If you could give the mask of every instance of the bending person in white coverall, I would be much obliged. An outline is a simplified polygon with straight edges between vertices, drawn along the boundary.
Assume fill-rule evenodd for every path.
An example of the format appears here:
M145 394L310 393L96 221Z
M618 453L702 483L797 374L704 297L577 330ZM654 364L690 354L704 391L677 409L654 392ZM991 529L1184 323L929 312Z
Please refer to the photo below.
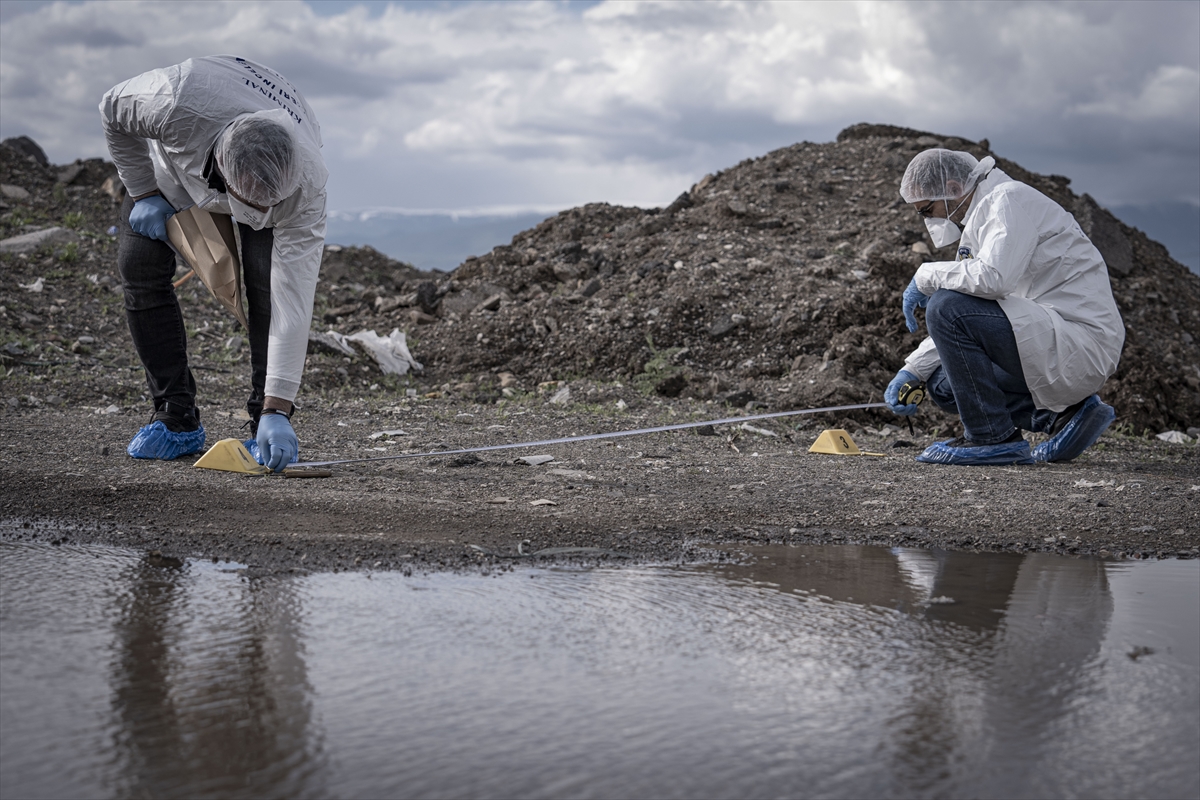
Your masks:
M935 245L940 248L959 241L956 260L922 264L904 294L904 310L909 331L917 331L916 308L924 307L929 335L910 356L885 393L885 400L896 414L913 415L917 404L905 404L899 396L904 385L925 382L927 393L940 408L960 416L965 435L929 446L916 460L944 464L1028 464L1037 461L1070 461L1094 443L1114 419L1114 411L1095 394L1117 367L1124 340L1124 326L1113 298L1105 262L1070 214L1043 194L997 170L991 157L978 161L968 153L934 148L918 154L908 166L901 185L901 196L924 218ZM1049 432L1050 438L1032 451L1021 431Z
M99 105L109 150L128 193L121 215L118 266L123 279L126 314L135 347L143 364L154 405L153 419L132 440L127 451L133 457L169 459L201 450L205 435L195 403L196 385L188 364L184 324L174 289L175 255L166 241L166 222L176 210L195 204L212 213L230 215L238 224L244 281L247 291L252 384L248 408L253 439L246 444L259 461L278 471L298 457L298 442L290 421L304 366L313 301L324 245L326 168L320 153L321 139L317 119L300 93L282 76L262 65L234 56L211 56L144 73L112 88Z

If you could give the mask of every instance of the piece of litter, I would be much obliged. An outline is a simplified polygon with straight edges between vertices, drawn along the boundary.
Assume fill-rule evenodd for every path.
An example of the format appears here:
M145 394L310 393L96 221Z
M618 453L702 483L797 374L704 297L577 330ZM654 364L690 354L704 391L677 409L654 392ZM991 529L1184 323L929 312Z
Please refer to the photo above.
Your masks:
M40 277L30 284L24 284L18 283L19 287L33 293L41 293L44 289L44 279Z
M557 468L548 470L547 474L568 478L585 480L593 478L584 471Z
M619 399L616 404L617 410L624 410L628 408L628 404L622 399Z
M951 604L955 604L956 602L953 598L946 596L931 597L927 602L931 605Z
M531 456L519 457L516 461L524 463L530 466L536 466L550 462L554 460L553 455L533 455Z
M1108 480L1090 481L1085 479L1081 479L1076 481L1073 485L1076 488L1088 488L1114 486L1115 484L1115 480Z
M740 429L760 435L772 437L777 437L777 434L769 430L751 425L748 423L743 423L739 426Z
M570 390L569 386L564 386L551 397L549 401L551 404L566 405L570 399Z
M530 505L535 506L557 506L558 504L554 501L545 498L531 501Z
M384 437L401 436L408 436L408 433L401 429L394 429L392 430L387 430L375 432L369 435L369 439L376 440Z
M1158 433L1155 437L1162 441L1175 444L1187 444L1193 441L1192 437L1180 431L1174 430Z
M120 413L120 409L117 405L113 404L103 409L102 413L108 415L116 414Z
M511 502L511 499L506 497L497 497L486 500L485 502L489 504L506 504Z

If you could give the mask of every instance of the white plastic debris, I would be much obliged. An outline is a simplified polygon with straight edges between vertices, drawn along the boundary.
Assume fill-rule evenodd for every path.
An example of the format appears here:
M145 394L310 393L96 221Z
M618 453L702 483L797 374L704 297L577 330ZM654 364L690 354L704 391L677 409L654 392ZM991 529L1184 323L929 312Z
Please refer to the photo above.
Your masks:
M1115 485L1115 480L1107 480L1090 481L1086 479L1080 479L1073 484L1075 488L1089 488L1113 486Z
M764 428L754 426L748 423L742 423L739 427L743 430L764 436L773 437L777 437L777 434Z
M376 440L384 437L403 436L408 436L408 433L401 429L394 429L392 430L387 430L375 432L369 435L369 439Z
M1176 444L1186 444L1190 443L1194 440L1186 434L1180 431L1173 430L1157 434L1156 438L1165 442Z
M551 404L562 405L568 404L570 397L570 390L569 386L563 386L551 397L549 401Z
M554 501L544 498L540 498L542 499L537 499L530 502L530 505L535 506L557 506L558 504Z
M44 278L40 277L30 284L24 284L18 283L19 287L33 293L41 293L44 289Z
M418 373L423 371L423 365L413 357L407 346L405 333L396 328L386 337L379 336L374 330L366 330L347 336L332 330L322 333L310 332L310 339L317 340L326 345L349 356L356 356L357 352L350 343L358 343L379 365L383 373L405 375L410 369Z

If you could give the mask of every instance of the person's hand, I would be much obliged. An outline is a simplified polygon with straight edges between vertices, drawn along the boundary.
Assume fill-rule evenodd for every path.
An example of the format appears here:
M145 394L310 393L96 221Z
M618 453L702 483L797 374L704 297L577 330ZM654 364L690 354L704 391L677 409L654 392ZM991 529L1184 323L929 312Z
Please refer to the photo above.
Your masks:
M276 472L281 472L286 466L295 461L298 453L298 441L288 418L281 414L263 413L259 419L256 439L260 453L266 466Z
M914 313L916 308L925 308L930 298L921 292L913 278L903 294L903 310L905 317L908 331L912 333L918 330L919 325Z
M920 383L920 378L909 370L901 369L885 390L884 401L895 414L902 416L910 416L916 413L918 408L917 404L902 405L899 401L899 391L905 383Z
M136 201L134 205L129 218L130 227L137 233L152 239L167 241L166 224L170 217L176 213L174 209L166 199L159 195L153 195Z

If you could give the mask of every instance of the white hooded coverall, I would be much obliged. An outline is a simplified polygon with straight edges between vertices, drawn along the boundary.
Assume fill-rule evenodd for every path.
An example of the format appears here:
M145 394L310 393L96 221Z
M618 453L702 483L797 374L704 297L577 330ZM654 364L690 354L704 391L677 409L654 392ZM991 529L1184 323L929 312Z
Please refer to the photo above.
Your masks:
M941 288L997 301L1012 325L1026 383L1037 407L1058 412L1092 394L1116 371L1126 332L1112 293L1107 268L1100 254L1067 211L1037 190L994 168L977 186L958 245L970 252L962 260L924 263L914 275L918 289L929 296ZM925 381L941 363L932 338L926 338L906 360L905 368Z
M115 86L105 94L100 107L108 148L129 195L136 197L158 190L177 210L202 201L214 194L202 173L221 132L237 118L257 112L275 111L280 122L293 124L301 162L299 188L264 214L220 194L203 206L208 212L229 214L253 229L273 228L271 271L271 314L265 394L293 401L299 389L307 348L312 308L326 229L325 186L328 175L320 150L322 145L319 124L305 99L285 78L265 66L234 56L223 55L191 59L174 66L150 71Z

